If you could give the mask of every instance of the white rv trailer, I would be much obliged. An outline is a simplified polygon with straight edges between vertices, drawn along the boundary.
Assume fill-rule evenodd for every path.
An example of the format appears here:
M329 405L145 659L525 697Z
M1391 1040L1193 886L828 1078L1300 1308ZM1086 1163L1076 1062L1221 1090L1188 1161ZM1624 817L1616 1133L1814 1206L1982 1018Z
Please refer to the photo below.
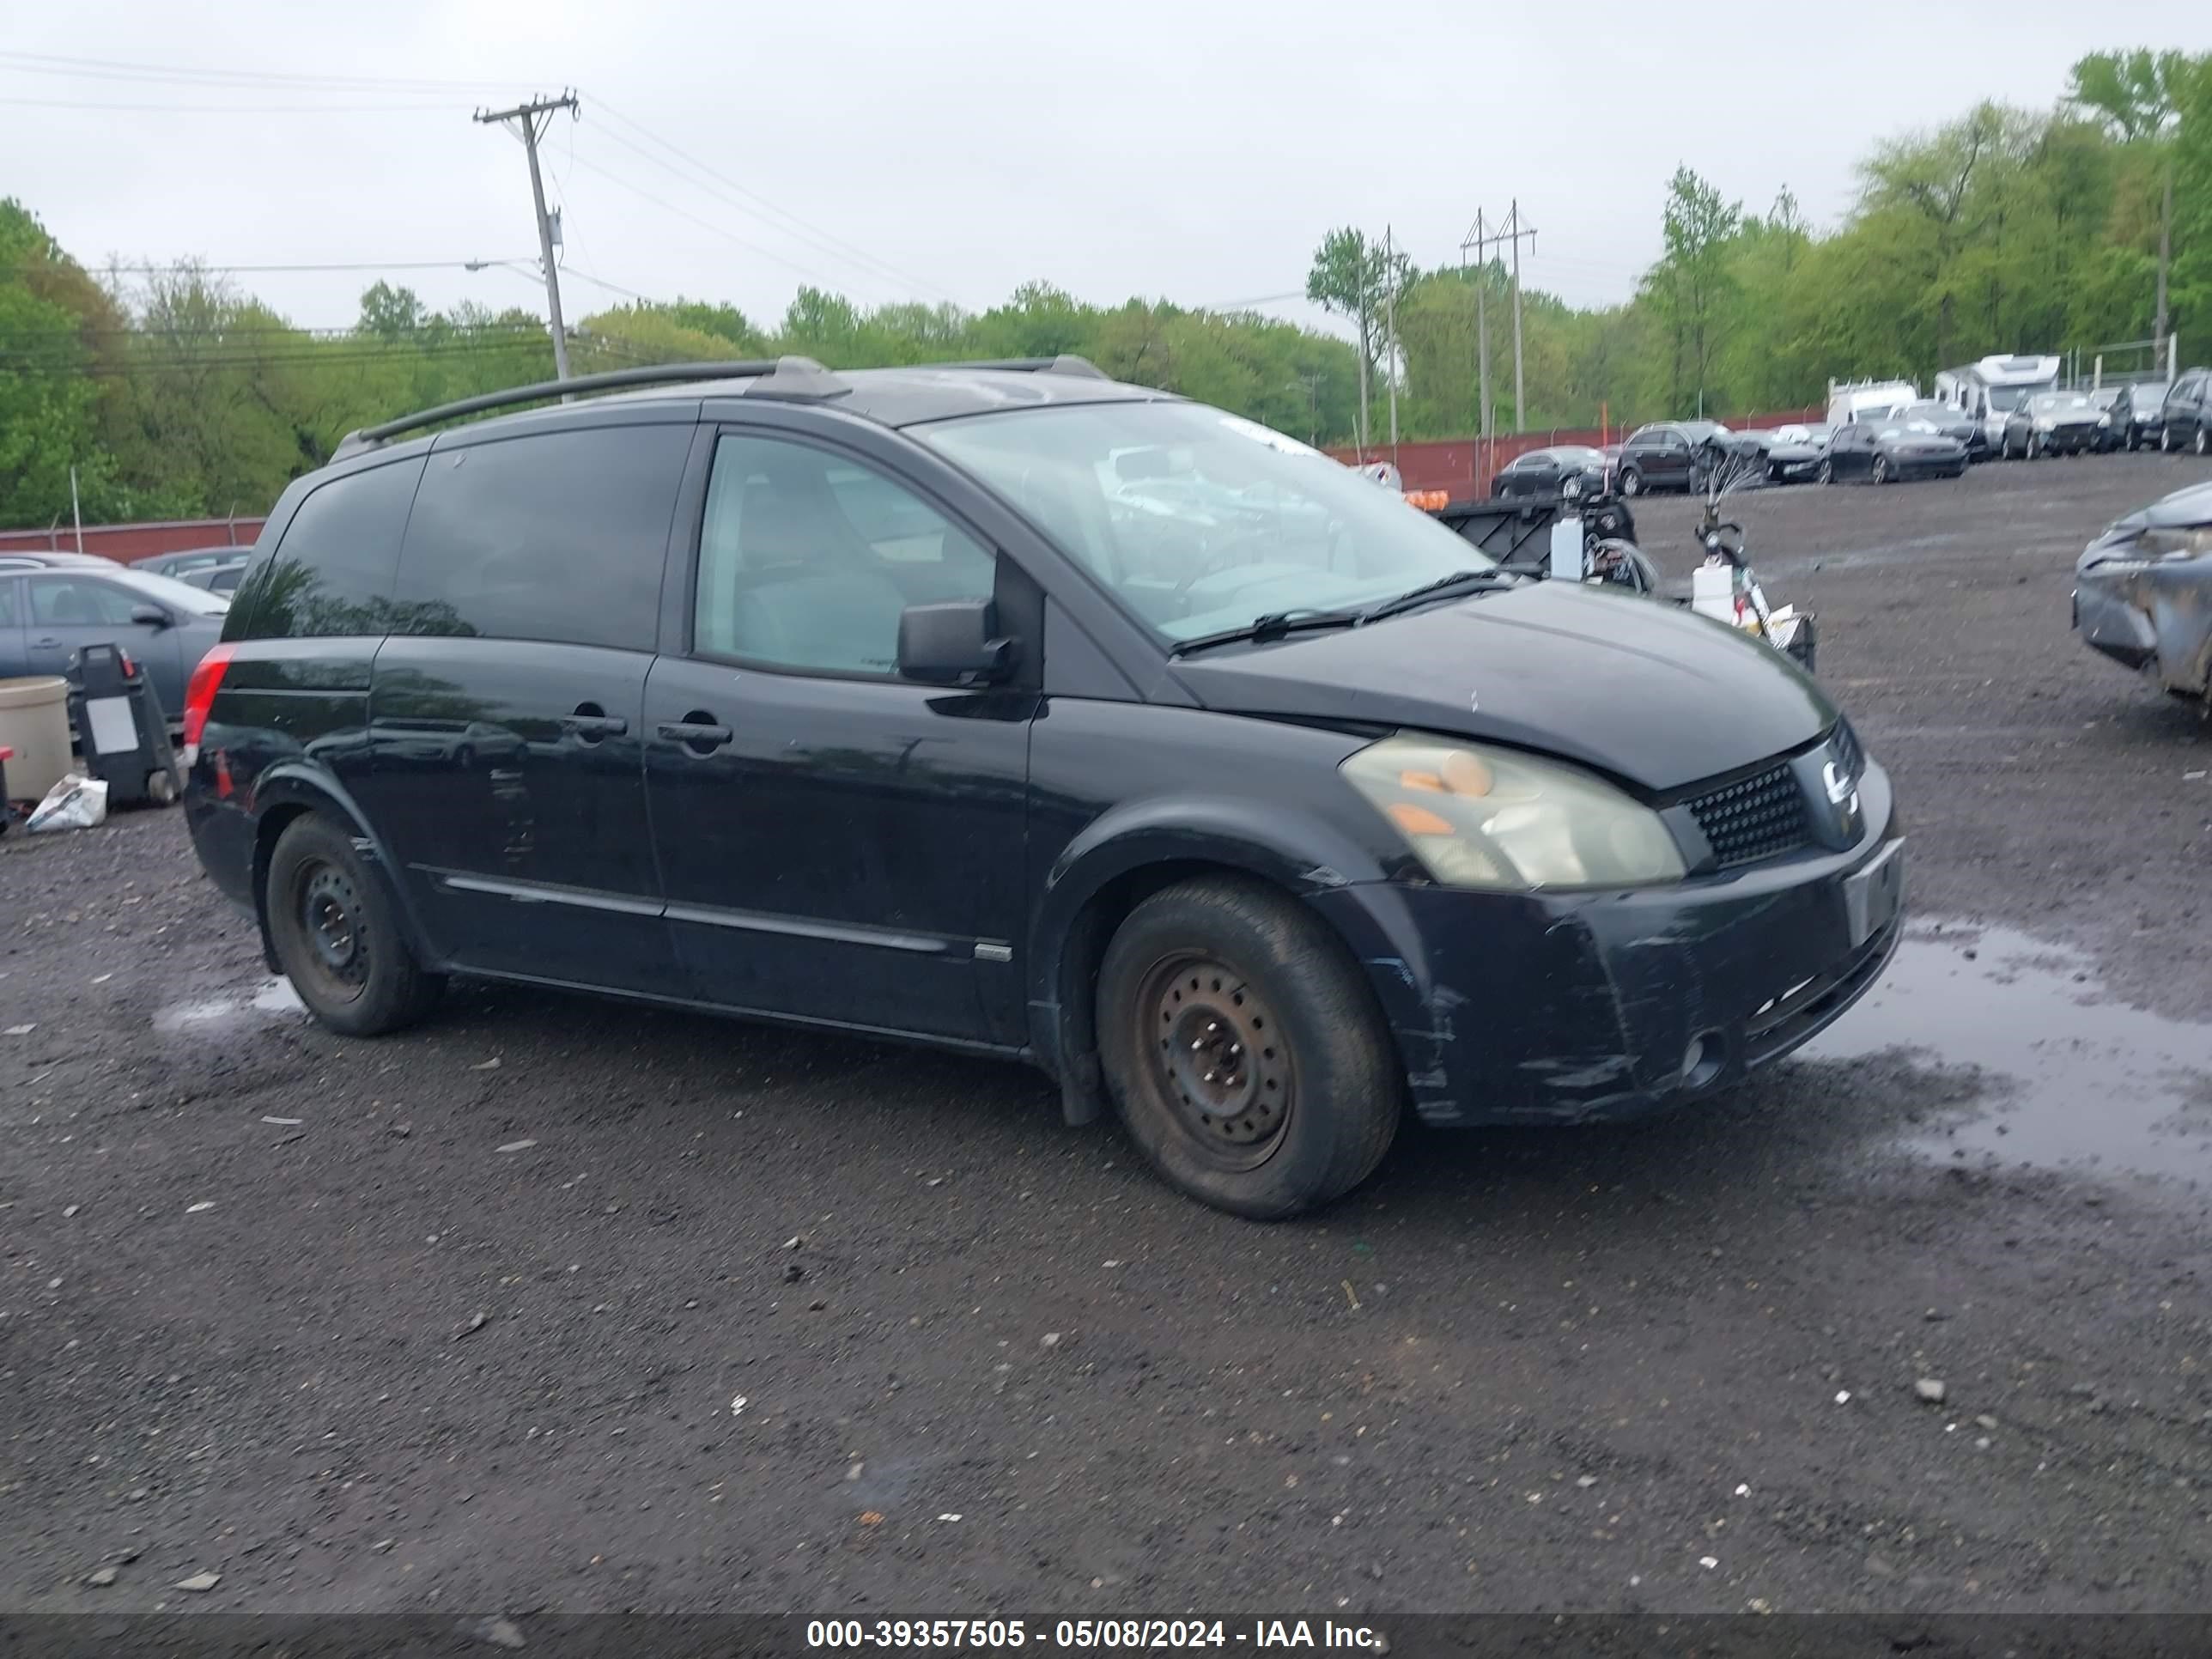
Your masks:
M1828 386L1827 423L1835 427L1878 418L1920 399L1915 383L1903 380L1831 381Z
M1997 356L1985 357L1972 364L1938 373L1935 381L1935 398L1982 422L1992 450L2001 447L2006 417L2034 394L2057 390L2063 360L2057 356Z

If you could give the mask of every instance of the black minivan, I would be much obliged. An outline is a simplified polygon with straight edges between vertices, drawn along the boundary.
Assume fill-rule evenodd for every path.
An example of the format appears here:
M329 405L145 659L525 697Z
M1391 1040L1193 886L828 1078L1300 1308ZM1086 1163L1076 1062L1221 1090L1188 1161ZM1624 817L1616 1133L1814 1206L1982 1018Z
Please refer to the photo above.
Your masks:
M332 1030L370 1036L421 1017L447 974L484 975L1006 1055L1054 1075L1071 1122L1109 1103L1165 1178L1206 1202L1253 1218L1286 1216L1347 1190L1375 1168L1407 1106L1433 1124L1553 1123L1621 1115L1705 1095L1797 1046L1869 988L1899 937L1903 860L1889 782L1815 684L1762 641L1669 605L1504 573L1449 531L1317 452L1261 425L1061 360L831 373L805 361L618 372L558 387L574 401L462 425L454 416L557 394L545 387L471 401L358 434L281 499L186 706L191 833L213 879L259 918L268 961Z

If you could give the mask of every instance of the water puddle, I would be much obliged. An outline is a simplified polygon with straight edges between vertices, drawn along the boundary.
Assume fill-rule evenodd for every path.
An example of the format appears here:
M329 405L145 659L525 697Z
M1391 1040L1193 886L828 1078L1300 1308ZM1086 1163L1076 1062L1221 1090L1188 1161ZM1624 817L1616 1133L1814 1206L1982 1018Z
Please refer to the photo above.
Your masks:
M1808 1059L1852 1059L1896 1048L1917 1051L1947 1065L1972 1065L1990 1074L1986 1109L1912 1142L1915 1150L1948 1158L1960 1151L2008 1163L2166 1177L2212 1185L2212 1026L2175 1021L2106 1000L2086 954L2005 928L1924 922L1911 928L1883 980L1863 1000L1802 1051Z
M172 1005L157 1011L152 1022L155 1030L165 1033L198 1032L219 1029L251 1018L264 1018L306 1012L288 979L275 976L253 989L199 1001Z

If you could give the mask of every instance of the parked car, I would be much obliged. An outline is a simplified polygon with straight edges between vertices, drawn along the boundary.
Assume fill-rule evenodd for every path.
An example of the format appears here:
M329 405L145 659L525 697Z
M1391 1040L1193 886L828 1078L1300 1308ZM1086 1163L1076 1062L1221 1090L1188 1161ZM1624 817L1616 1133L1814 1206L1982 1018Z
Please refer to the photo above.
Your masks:
M1989 445L1986 424L1949 404L1934 400L1922 400L1907 404L1892 418L1907 424L1922 426L1939 434L1955 439L1966 447L1970 462L1988 459Z
M73 653L88 643L116 643L143 667L169 723L179 721L188 677L219 637L228 602L220 595L95 557L61 563L18 564L13 556L0 563L0 678L63 674Z
M179 578L189 585L217 593L228 594L235 590L251 563L251 553L218 562L200 566L190 570Z
M2118 398L2108 411L2112 422L2111 433L2117 448L2158 447L2163 427L2163 406L2169 387L2166 382L2142 382L2122 386Z
M2212 453L2212 370L2196 368L2182 374L2172 384L2162 404L2159 442L2161 451L2191 450L2200 456Z
M1632 497L1653 489L1694 490L1700 488L1707 463L1701 444L1705 433L1683 422L1658 422L1638 428L1622 445L1618 465L1619 488L1622 495Z
M86 568L111 572L119 568L115 562L100 556L52 550L0 551L0 571L15 569Z
M1893 418L1881 422L1859 421L1835 428L1818 473L1821 483L1861 480L1878 484L1927 477L1959 477L1968 469L1968 455L1965 443L1932 430L1926 424Z
M1492 498L1528 497L1559 499L1571 485L1575 497L1586 497L1605 492L1609 473L1604 455L1595 448L1579 446L1561 446L1529 451L1516 458L1493 477L1492 490Z
M1758 444L1765 465L1766 480L1772 483L1802 483L1817 477L1834 429L1825 423L1811 425L1792 424L1763 433L1747 434Z
M1375 1168L1407 1105L1432 1123L1575 1122L1703 1097L1796 1048L1868 989L1899 937L1901 860L1889 785L1819 686L1769 645L1684 611L1506 574L1436 520L1267 428L1065 360L832 373L804 361L623 371L501 395L503 403L575 401L411 436L482 405L451 405L356 434L285 493L186 708L190 832L216 886L262 919L270 960L330 1029L370 1036L417 1018L453 972L568 988L1023 1059L1051 1072L1076 1122L1111 1103L1153 1167L1185 1193L1242 1215L1281 1217L1345 1192ZM1331 523L1330 563L1285 562L1261 533L1159 580L1132 544L1158 521L1104 510L1133 448L1182 476ZM520 752L442 738L481 726L515 733Z
M252 549L234 545L179 551L154 556L133 562L131 568L155 574L181 577L190 571L217 565L247 555Z
M2084 643L2175 695L2212 701L2212 482L2186 487L2113 524L2087 549L2077 562L2073 601L2073 625Z
M2008 415L2002 431L2002 453L2004 457L2033 459L2052 454L2085 454L2096 450L2111 422L2087 392L2052 392L2035 394Z

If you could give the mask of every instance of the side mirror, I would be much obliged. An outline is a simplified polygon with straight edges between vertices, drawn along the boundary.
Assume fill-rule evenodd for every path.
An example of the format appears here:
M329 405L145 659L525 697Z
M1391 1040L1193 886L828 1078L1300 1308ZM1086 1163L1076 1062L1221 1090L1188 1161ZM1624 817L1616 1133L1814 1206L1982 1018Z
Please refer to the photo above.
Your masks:
M1014 665L1015 641L995 635L995 605L985 599L908 605L901 613L897 641L897 669L902 678L928 684L958 686L981 686L1007 678Z
M172 619L167 612L160 606L150 604L140 604L134 606L131 614L131 620L135 623L161 629L170 625Z

